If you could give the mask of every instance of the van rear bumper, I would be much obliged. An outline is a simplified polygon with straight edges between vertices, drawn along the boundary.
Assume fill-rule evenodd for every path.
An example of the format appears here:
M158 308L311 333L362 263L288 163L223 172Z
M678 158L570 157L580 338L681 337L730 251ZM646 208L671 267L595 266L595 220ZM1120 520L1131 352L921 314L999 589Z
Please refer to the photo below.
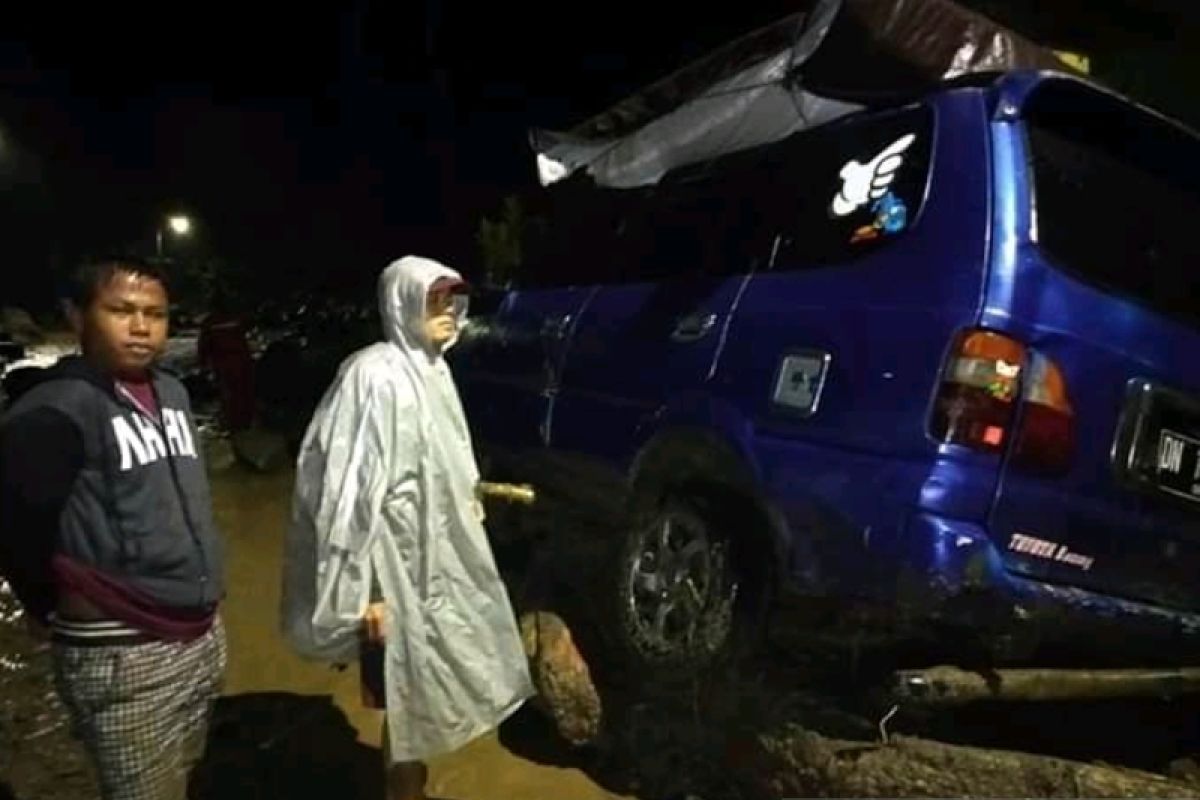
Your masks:
M897 583L897 599L905 615L915 622L924 619L978 631L981 635L1046 645L1082 646L1089 650L1107 650L1109 644L1118 646L1124 654L1144 664L1146 657L1171 663L1200 662L1200 614L1125 599L1082 588L1053 584L1016 574L1006 568L1000 553L982 525L917 511L906 522L900 579ZM1107 659L1115 653L1098 653Z

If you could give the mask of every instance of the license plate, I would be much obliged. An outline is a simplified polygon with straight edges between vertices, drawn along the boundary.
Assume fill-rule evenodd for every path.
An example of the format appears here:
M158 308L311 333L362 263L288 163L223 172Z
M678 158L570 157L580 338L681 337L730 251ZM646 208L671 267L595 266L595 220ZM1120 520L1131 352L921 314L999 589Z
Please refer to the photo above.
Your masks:
M1200 502L1200 440L1169 429L1162 429L1159 435L1155 476L1155 481L1158 488L1167 493L1196 502Z

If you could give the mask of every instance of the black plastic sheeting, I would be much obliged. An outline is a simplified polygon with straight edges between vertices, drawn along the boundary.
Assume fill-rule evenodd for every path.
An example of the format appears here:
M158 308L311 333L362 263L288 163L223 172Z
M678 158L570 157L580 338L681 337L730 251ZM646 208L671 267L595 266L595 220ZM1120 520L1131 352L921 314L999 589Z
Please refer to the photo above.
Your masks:
M797 132L877 104L894 103L905 96L918 96L948 81L1021 69L1076 72L1051 51L984 17L947 0L818 0L809 13L797 13L738 39L565 132L532 130L531 139L542 184L554 183L582 170L600 186L627 188L652 184L672 169L728 153L777 141Z

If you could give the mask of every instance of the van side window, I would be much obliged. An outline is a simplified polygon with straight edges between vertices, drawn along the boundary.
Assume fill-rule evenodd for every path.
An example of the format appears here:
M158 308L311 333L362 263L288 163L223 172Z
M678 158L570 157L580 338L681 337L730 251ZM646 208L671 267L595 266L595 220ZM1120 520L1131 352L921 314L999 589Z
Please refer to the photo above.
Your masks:
M524 242L524 251L516 282L520 288L537 289L571 286L581 286L610 282L614 277L613 249L622 210L630 201L625 192L601 191L580 194L572 189L556 193L554 202L536 230Z
M932 110L923 105L853 117L798 134L782 145L778 168L773 169L771 203L773 223L781 239L773 270L801 269L845 263L896 241L916 222L925 200L930 170L934 126Z
M754 210L753 198L747 194L740 176L720 176L690 185L669 186L647 195L643 205L630 211L621 224L616 252L619 273L614 280L628 283L727 276L749 273L755 266L754 244L747 232L748 214Z
M1142 111L1093 92L1048 83L1026 106L1025 125L1033 173L1036 243L1057 267L1108 292L1123 296L1166 315L1200 326L1200 312L1195 299L1200 290L1200 239L1191 232L1200 216L1200 143L1186 133Z
M739 275L765 268L773 252L777 254L775 269L792 269L847 262L893 241L915 222L924 201L932 152L933 114L927 106L913 106L835 122L795 136L777 145L731 155L694 168L692 178L669 178L660 186L631 190L595 189L581 185L558 191L548 235L523 264L521 286L531 287L648 282Z

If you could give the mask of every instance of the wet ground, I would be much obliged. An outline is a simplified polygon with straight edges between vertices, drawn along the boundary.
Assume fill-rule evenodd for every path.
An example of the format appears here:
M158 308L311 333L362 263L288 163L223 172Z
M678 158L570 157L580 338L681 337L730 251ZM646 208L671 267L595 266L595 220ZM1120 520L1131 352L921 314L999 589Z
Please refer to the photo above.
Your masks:
M293 797L381 798L378 713L361 708L355 667L340 672L306 662L291 654L277 630L282 533L292 484L289 470L265 476L236 468L214 475L214 505L228 544L229 592L224 611L229 638L230 658L226 692L216 711L210 753L194 788L197 798L228 800ZM49 679L48 659L27 636L19 613L6 595L0 626L0 800L87 800L98 795L78 745L70 737ZM476 741L460 752L431 762L430 795L461 800L521 799L596 800L617 796L571 763L579 758L556 740L538 714L525 710L496 733Z
M247 705L271 693L288 692L295 698L295 709L287 709L281 721L291 725L291 731L269 730L276 741L329 737L337 731L331 709L317 705L316 698L331 698L336 711L344 712L347 721L339 735L349 739L352 729L356 744L342 748L363 764L363 785L369 785L378 771L380 720L378 712L364 710L358 701L358 678L354 667L340 673L303 661L289 653L277 629L282 534L291 490L291 473L287 469L273 475L253 475L236 469L213 480L218 521L230 541L228 564L230 589L226 615L231 655L227 691L232 703L239 698ZM477 741L458 754L431 763L431 795L458 798L561 798L565 800L588 800L612 797L579 770L531 761L501 745L498 734ZM549 737L549 731L535 721L524 726L534 738ZM284 709L289 703L276 693L273 700ZM526 720L514 720L518 728ZM361 796L380 796L374 791Z
M431 765L431 796L464 800L586 800L615 797L668 800L745 798L730 768L730 740L785 719L836 738L876 743L889 703L870 693L871 670L881 667L870 655L838 653L823 644L788 640L799 626L784 615L765 654L730 674L652 701L630 695L631 676L602 685L608 733L599 746L575 751L559 740L541 714L527 708L492 734ZM216 711L208 756L195 782L193 797L202 800L331 797L382 798L379 714L360 707L355 667L339 672L303 661L289 652L277 630L282 541L293 476L287 468L266 475L233 465L227 446L212 449L214 504L228 543L229 592L224 612L231 646L226 691ZM934 713L903 707L888 719L886 730L953 742L1108 763L1163 773L1200 770L1183 761L1200 753L1200 699L984 705ZM97 796L94 781L79 745L70 736L49 678L48 652L27 635L18 609L0 586L0 800L88 800ZM211 410L200 403L197 417L206 431L214 430ZM186 362L189 342L179 342L176 350Z
M282 533L292 483L289 469L263 475L236 466L213 474L215 510L228 542L229 595L224 609L231 650L226 692L217 709L208 757L194 784L194 796L202 800L298 797L381 798L378 713L360 707L355 667L339 672L292 656L277 630ZM690 687L668 702L635 702L619 707L618 736L596 749L574 751L555 737L544 717L529 708L496 732L431 765L431 796L466 800L584 800L634 796L649 800L740 797L722 761L728 730L786 716L836 738L876 741L880 715L888 709L844 680L846 664L830 653L815 659L776 648L740 671L737 688ZM1157 702L981 706L933 715L904 708L888 722L889 733L918 733L947 741L1111 762L1165 773L1173 760L1200 752L1200 703L1178 700ZM0 800L87 800L96 796L95 784L77 743L71 740L49 681L47 655L28 636L11 599L4 597L0 612Z

